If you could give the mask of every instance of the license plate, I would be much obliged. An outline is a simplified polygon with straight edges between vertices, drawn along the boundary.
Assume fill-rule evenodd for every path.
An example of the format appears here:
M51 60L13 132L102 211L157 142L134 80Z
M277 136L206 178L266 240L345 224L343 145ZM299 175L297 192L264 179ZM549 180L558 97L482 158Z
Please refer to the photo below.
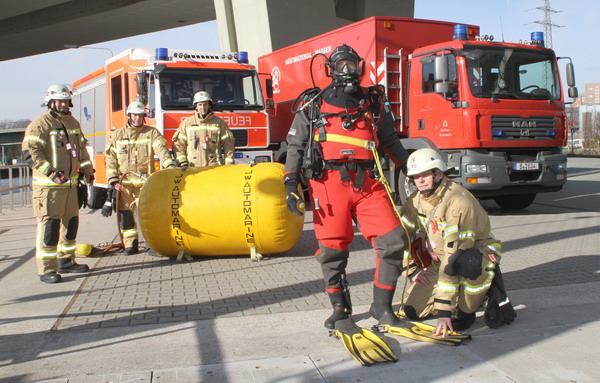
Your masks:
M516 170L539 170L540 166L540 164L536 162L521 162L519 163L514 163L513 165L513 169Z

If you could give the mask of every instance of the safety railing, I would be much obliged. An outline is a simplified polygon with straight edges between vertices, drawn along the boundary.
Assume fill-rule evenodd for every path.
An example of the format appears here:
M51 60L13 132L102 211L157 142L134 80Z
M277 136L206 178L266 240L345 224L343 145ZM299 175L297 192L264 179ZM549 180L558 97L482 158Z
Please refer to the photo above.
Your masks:
M0 167L0 214L5 206L12 210L17 206L25 206L31 204L31 199L32 181L31 170L28 165L4 165Z

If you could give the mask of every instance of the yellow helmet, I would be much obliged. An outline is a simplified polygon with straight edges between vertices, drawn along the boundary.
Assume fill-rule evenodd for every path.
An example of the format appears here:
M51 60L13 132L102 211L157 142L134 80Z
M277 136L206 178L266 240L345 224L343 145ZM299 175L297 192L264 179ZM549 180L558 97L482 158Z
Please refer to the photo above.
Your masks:
M77 243L76 246L75 253L78 255L84 256L88 256L90 255L92 251L92 247L90 244L84 243Z
M438 151L430 148L423 148L417 150L410 155L407 162L407 176L413 176L435 168L436 168L444 172L448 169L446 164Z

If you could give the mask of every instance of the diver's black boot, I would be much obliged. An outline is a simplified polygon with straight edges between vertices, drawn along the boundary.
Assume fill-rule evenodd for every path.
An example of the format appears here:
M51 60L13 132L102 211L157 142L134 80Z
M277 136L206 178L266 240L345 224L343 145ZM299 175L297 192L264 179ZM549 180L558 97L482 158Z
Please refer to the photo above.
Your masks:
M451 320L454 331L458 331L460 332L466 330L471 327L474 322L476 318L476 314L474 313L468 314L457 308L456 312L452 316Z
M84 264L78 264L70 258L58 258L58 273L82 273L89 272L89 266Z
M378 320L378 324L381 325L399 326L401 324L401 320L397 316L392 307L392 300L396 289L391 290L380 288L374 285L373 296L373 302L370 308L369 312L371 316Z
M333 307L333 311L332 315L327 318L324 323L324 326L329 329L335 329L335 325L336 321L350 318L351 312L351 306L346 300L344 290L334 292L328 293L331 303Z

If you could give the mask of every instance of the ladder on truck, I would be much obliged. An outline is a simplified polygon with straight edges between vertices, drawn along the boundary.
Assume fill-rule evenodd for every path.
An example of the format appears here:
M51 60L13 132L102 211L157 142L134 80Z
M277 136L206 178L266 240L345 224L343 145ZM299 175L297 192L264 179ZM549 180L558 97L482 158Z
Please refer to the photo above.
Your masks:
M394 115L395 123L398 122L396 126L398 132L402 132L403 119L402 94L402 49L399 49L397 54L388 53L388 48L384 48L383 56L384 72L383 84L385 87L385 92L393 113Z

